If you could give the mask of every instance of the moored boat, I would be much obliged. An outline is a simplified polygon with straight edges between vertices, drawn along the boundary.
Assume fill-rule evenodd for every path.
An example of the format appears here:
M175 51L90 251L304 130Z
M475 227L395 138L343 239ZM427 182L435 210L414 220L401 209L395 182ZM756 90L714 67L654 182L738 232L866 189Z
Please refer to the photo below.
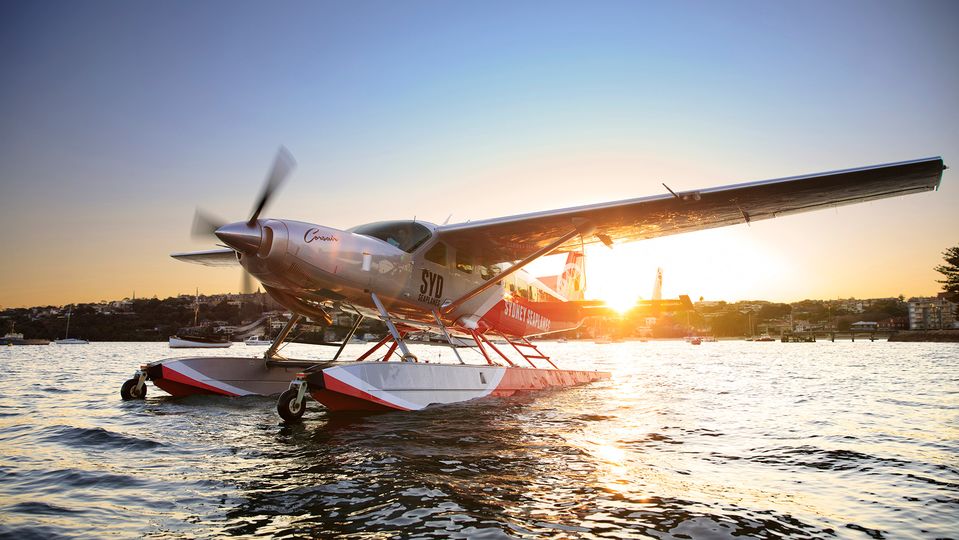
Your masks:
M182 335L174 335L169 338L169 348L227 348L233 345L228 339L194 335L184 334ZM194 320L194 328L198 327L199 301L198 289L195 297Z
M49 345L50 341L46 339L34 339L24 338L23 334L15 331L15 328L11 328L11 331L5 334L0 340L0 345Z
M169 348L227 348L233 345L231 342L225 339L201 336L183 335L174 335L169 338Z
M68 311L67 316L65 335L64 339L58 339L53 342L60 345L85 344L89 344L89 341L82 339L69 337L69 328L71 315L71 311Z
M267 339L262 336L252 336L243 341L247 346L268 346L273 344L273 340Z

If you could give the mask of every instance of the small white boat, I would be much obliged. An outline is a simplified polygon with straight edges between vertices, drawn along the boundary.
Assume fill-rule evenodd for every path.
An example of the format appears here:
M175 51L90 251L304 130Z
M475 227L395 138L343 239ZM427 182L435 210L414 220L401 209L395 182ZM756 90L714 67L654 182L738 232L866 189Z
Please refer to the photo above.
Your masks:
M262 336L252 336L243 341L247 346L268 346L273 344L273 340L264 339Z
M233 345L231 342L223 339L198 336L178 336L174 335L169 338L169 348L227 348Z
M63 339L57 339L53 342L59 345L82 344L89 344L89 341L83 339L75 338L69 338L69 328L71 315L72 311L68 311L67 318L65 336Z

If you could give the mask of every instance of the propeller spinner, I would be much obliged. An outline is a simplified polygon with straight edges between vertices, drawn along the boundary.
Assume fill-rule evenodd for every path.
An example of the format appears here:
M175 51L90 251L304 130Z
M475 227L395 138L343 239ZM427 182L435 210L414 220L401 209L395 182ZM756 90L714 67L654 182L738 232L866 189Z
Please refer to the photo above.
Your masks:
M262 243L262 229L258 222L259 215L265 209L271 198L296 166L293 155L282 145L278 151L250 218L244 222L228 223L198 208L195 213L191 232L193 237L216 237L230 247L244 254L255 254ZM252 278L244 269L242 288L242 293L252 293Z

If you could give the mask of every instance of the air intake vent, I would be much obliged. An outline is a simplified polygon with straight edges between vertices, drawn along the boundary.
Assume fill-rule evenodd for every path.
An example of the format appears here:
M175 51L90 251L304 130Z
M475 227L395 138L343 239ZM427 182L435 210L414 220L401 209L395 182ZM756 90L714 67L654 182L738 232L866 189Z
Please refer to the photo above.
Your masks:
M273 229L268 226L263 226L263 235L257 254L258 258L266 258L270 253L273 242Z

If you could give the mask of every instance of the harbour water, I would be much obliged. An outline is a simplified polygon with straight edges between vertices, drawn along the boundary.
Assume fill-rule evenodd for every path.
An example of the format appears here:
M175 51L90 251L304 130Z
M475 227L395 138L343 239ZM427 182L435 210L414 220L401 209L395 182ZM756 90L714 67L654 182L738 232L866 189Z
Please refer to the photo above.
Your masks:
M312 401L301 426L280 423L271 398L169 397L151 385L146 401L122 402L117 389L141 362L176 355L162 343L94 343L88 346L0 347L0 538L104 537L193 538L234 536L396 538L418 537L519 538L959 538L959 344L864 342L802 344L722 342L693 346L682 342L546 343L541 347L565 366L611 370L613 379L583 387L438 407L419 412L329 416ZM329 350L293 344L284 352L293 357L319 357ZM436 347L414 349L423 357L451 361L452 352ZM262 354L262 350L239 345L209 354Z

